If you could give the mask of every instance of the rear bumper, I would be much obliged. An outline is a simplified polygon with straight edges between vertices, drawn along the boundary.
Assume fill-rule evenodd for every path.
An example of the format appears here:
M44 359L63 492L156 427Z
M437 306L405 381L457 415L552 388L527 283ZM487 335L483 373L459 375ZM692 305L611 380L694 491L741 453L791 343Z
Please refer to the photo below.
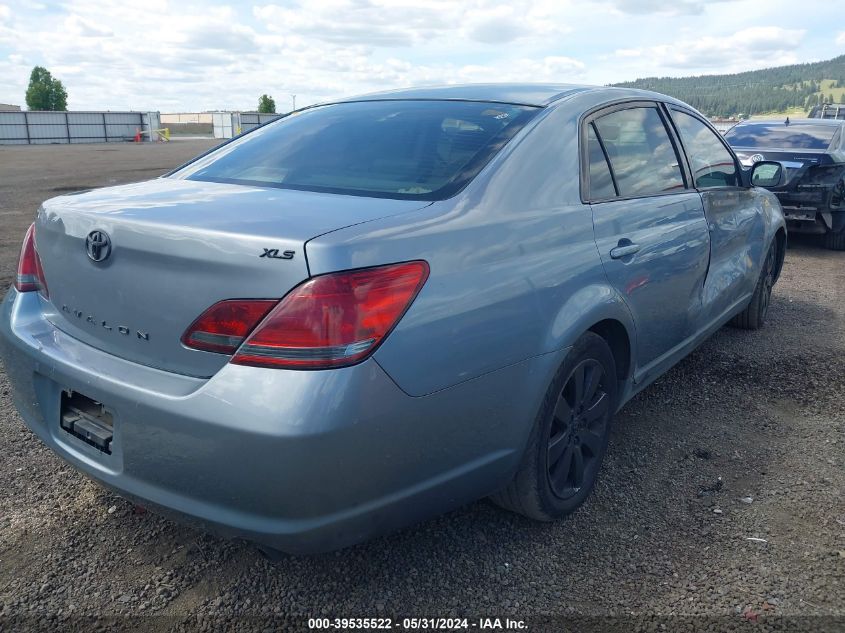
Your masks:
M787 185L779 189L773 190L782 206L789 230L794 232L823 234L829 232L839 233L845 230L845 205L843 201L845 182L845 164L825 164L802 170L800 174L794 176Z
M789 208L783 207L784 217L787 223L787 227L790 232L813 234L838 233L845 232L845 209L839 209L827 212L819 212L814 209Z
M400 390L373 359L353 367L326 371L271 370L227 365L210 379L197 379L142 366L99 351L59 331L41 316L36 295L10 290L0 309L0 350L13 388L15 403L27 426L60 456L81 471L129 497L229 537L240 537L292 553L311 553L339 548L398 528L484 496L505 484L515 469L543 393L566 350L532 359L424 397L411 397ZM114 416L112 455L106 455L63 430L59 424L60 394L68 388L108 405Z
M783 207L787 208L816 210L814 211L827 210L830 206L831 190L823 188L817 188L807 191L795 191L794 189L774 191Z

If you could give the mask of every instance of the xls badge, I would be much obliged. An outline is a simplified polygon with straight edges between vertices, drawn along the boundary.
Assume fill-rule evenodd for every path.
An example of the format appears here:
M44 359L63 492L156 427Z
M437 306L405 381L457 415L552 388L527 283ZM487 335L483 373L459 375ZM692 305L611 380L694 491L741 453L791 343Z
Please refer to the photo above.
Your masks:
M263 248L263 253L258 257L261 258L279 259L288 260L293 259L296 251L290 250L286 250L280 253L280 249L273 249Z

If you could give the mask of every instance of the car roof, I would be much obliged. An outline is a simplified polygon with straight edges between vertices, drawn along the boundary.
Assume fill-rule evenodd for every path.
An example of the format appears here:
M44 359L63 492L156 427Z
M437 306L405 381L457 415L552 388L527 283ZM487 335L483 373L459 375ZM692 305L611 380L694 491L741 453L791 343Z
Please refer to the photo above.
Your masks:
M593 91L622 90L589 85L571 84L521 84L488 83L484 84L463 84L399 89L372 93L343 99L339 102L390 100L451 100L497 102L540 107L547 106L566 97L579 93ZM654 93L628 89L624 93L639 94L645 97L654 98Z

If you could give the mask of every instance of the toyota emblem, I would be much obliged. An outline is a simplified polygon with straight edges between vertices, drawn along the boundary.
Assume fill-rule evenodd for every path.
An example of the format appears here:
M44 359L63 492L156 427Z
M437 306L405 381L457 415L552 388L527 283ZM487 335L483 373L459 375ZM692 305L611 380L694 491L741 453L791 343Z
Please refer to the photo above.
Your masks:
M101 262L107 259L111 252L111 240L106 232L99 230L94 230L89 233L86 239L86 251L89 258L95 262Z

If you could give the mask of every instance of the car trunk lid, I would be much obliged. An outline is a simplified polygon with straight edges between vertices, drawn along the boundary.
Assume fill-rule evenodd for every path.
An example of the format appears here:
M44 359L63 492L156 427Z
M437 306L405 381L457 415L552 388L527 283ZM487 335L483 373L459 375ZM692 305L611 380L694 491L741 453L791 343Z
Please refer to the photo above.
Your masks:
M806 150L772 149L760 150L752 148L735 148L736 154L743 166L750 167L754 164L763 160L780 162L786 170L788 180L790 180L800 172L804 167L831 164L831 156L822 151Z
M44 302L44 314L56 327L99 349L141 364L194 376L211 376L227 361L229 356L186 348L179 340L187 327L208 307L224 298L280 298L309 276L304 246L309 239L343 227L418 208L428 203L327 194L163 178L158 180L67 195L47 201L39 213L35 239L49 289L49 300ZM89 249L86 238L94 233L94 242ZM108 239L110 252L100 242Z

